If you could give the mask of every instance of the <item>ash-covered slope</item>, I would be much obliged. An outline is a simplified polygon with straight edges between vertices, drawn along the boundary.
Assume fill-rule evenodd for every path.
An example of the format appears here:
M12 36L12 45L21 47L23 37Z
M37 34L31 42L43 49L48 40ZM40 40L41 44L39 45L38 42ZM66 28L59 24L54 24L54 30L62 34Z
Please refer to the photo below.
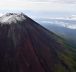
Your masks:
M75 60L72 59L74 59L73 55L71 51L71 47L69 45L65 44L64 40L61 38L57 36L51 32L50 32L31 19L23 14L9 13L7 14L3 15L5 16L0 17L0 72L75 72L76 65L75 67L74 63L75 65Z

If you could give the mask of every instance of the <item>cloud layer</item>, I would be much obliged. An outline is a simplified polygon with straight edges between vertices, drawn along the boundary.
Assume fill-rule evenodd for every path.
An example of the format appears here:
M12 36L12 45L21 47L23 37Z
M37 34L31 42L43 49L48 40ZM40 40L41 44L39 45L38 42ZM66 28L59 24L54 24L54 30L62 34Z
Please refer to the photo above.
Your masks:
M74 3L75 5L76 1L76 0L23 0L23 1L36 2L49 2L62 3L71 3L69 4L73 3L72 4Z
M26 2L48 2L61 3L66 3L75 4L76 2L76 0L0 0L0 2L4 1L5 3L6 1L9 2L15 1L16 2L20 1L23 2L21 1Z

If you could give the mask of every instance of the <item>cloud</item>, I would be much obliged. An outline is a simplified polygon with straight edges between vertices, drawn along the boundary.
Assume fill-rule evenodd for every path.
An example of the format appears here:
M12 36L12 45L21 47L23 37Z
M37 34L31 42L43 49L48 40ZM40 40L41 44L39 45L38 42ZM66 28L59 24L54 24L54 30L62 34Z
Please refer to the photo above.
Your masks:
M60 3L64 3L75 4L76 2L76 0L56 0L54 1Z
M10 9L11 11L17 9L17 10L23 9L23 10L33 10L33 11L48 11L51 12L52 11L53 12L54 11L54 12L58 12L58 11L63 12L66 11L66 12L76 12L76 4L73 4L73 3L75 3L75 0L2 0L0 1L0 10L3 10L3 9L5 10L5 9ZM72 2L71 2L72 1ZM72 4L71 4L72 3Z
M76 1L76 0L0 0L1 3L2 1L5 2L14 2L12 1L17 2L23 2L21 1L26 2L48 2L61 3L71 3L69 4L74 3L75 5Z
M62 3L66 3L75 4L76 2L76 0L22 0L22 1L35 2L49 2Z

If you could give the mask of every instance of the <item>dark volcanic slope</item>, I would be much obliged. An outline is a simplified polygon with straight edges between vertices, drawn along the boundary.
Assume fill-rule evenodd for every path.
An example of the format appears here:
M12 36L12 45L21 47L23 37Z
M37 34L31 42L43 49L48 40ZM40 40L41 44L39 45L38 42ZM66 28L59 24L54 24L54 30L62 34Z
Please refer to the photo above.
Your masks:
M50 32L41 26L31 19L26 16L25 15L26 19L22 21L18 21L15 23L12 22L11 24L7 23L0 23L0 72L75 72L76 65L75 67L74 63L75 65L75 59L73 62L73 56L71 55L73 55L70 49L72 47L70 47L66 44L65 44L63 39L61 38L60 38L51 32Z

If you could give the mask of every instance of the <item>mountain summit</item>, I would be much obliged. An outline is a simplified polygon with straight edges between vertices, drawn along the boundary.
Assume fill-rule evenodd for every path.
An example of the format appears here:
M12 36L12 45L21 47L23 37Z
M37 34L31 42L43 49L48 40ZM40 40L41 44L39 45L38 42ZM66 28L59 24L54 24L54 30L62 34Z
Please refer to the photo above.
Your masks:
M69 44L66 44L64 39L63 39L51 32L46 29L30 18L26 16L23 14L8 13L8 14L3 15L0 19L0 72L76 72L76 68L74 55L72 54L72 50L74 54L73 48L68 45Z
M0 17L0 22L3 23L7 23L11 24L12 23L16 23L18 21L22 21L26 19L25 15L22 13L17 13L19 14L15 13L6 13L6 14Z

